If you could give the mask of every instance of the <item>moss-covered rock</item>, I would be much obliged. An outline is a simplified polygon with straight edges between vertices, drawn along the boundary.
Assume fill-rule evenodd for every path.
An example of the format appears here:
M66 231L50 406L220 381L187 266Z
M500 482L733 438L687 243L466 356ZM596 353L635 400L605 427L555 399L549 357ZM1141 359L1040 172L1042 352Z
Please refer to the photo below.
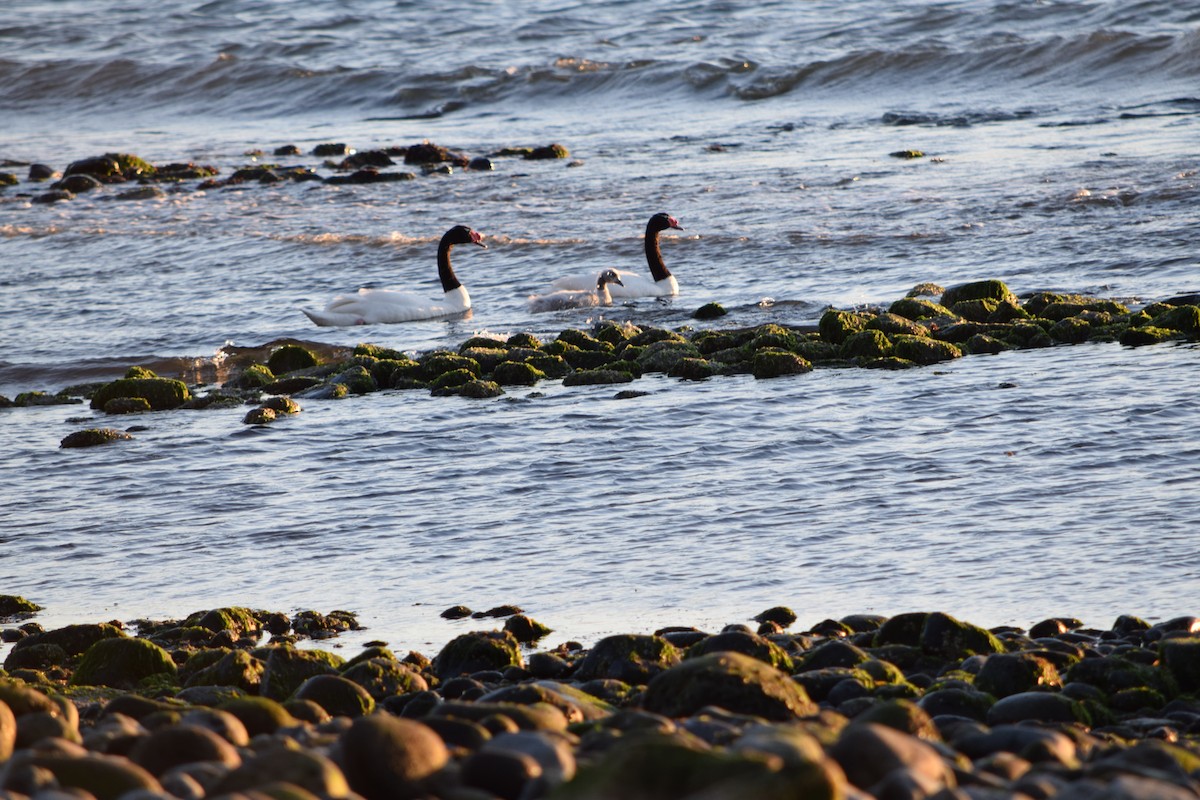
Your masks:
M310 351L298 345L290 344L285 344L272 352L266 365L270 372L277 376L303 369L309 368L318 365L318 360Z
M920 647L924 652L951 660L960 660L969 656L979 654L1002 653L1005 649L1003 645L992 633L976 625L958 620L944 613L936 612L928 615L924 620L919 642Z
M716 319L724 316L728 313L724 307L719 303L715 302L710 302L698 308L693 312L692 317L699 320L707 320Z
M78 624L39 633L26 637L15 643L9 654L37 644L54 644L62 648L69 657L81 655L96 643L104 639L123 637L124 633L114 625L106 623L98 624Z
M390 348L367 343L360 343L353 349L353 355L358 356L367 356L382 360L398 360L402 361L409 360L408 356L404 352Z
M345 386L349 394L361 395L378 391L379 387L372 372L366 367L357 364L340 372L328 380L332 384Z
M689 659L719 652L738 652L749 656L789 673L795 669L791 656L778 645L762 636L753 633L738 631L727 631L707 637L688 648L684 657Z
M382 702L386 698L407 693L425 691L429 689L428 682L413 668L394 659L375 657L349 664L342 672L342 677L352 681L365 689L377 702Z
M178 407L191 397L186 385L182 381L160 378L148 378L144 379L119 379L101 387L92 398L90 406L94 409L103 409L107 402L117 397L140 397L145 399L153 410L166 410Z
M250 364L223 385L228 388L252 390L261 389L275 381L275 376L269 368L262 364Z
M841 345L841 354L843 358L852 359L860 358L864 359L881 358L890 356L892 351L892 343L882 331L874 329L868 329L849 335Z
M993 300L999 303L1017 303L1017 298L1002 281L992 279L970 282L946 289L942 294L941 305L945 307L952 307L955 303L983 300Z
M422 378L428 381L433 381L443 374L457 370L467 370L476 378L482 376L482 369L477 361L457 354L444 351L432 351L421 356L418 360L422 370Z
M840 345L852 334L864 329L870 319L869 315L852 312L836 310L828 310L821 316L818 326L822 340L835 345Z
M706 706L715 705L734 713L754 715L772 720L789 720L816 714L817 708L803 688L786 674L755 658L738 652L718 652L686 660L654 677L647 686L641 703L646 710L670 717L685 717L696 713Z
M1019 653L1001 653L989 655L976 677L974 684L978 689L998 698L1029 691L1054 689L1061 687L1061 680L1055 666L1044 658L1032 653L1023 652Z
M647 344L637 357L636 362L644 372L654 372L667 373L681 360L685 358L701 358L699 351L691 342L664 339Z
M979 322L986 322L995 314L1001 305L999 301L990 299L961 300L948 307L951 313L970 321Z
M531 386L546 378L546 374L529 363L521 362L506 361L497 365L492 372L492 379L501 386L511 386L516 385Z
M10 621L17 618L30 615L42 610L41 606L28 600L24 596L10 595L0 595L0 621Z
M265 664L245 650L233 650L227 652L214 662L202 667L191 663L195 656L187 662L189 675L184 679L186 687L205 686L227 686L239 688L251 694L257 694L260 689L262 675L265 670ZM220 650L212 652L220 655Z
M461 634L446 644L433 660L432 669L441 680L485 670L502 670L510 666L523 666L524 662L516 639L506 631L487 631Z
M792 351L796 348L798 340L796 334L781 325L773 324L767 324L758 327L752 332L752 336L746 346L751 352L769 348L774 348Z
M524 614L517 614L507 618L503 629L509 633L519 642L523 644L530 644L538 641L551 633L552 629Z
M931 301L914 298L903 298L893 302L889 307L888 312L915 321L928 318L939 317L955 317L953 313L944 306Z
M105 414L112 415L118 415L140 413L148 412L152 410L149 401L141 397L118 397L110 400L104 404L103 410Z
M669 377L695 381L701 381L711 377L717 372L716 368L707 360L700 358L683 358L674 365L668 372Z
M1182 338L1181 332L1148 325L1141 327L1131 327L1121 333L1118 340L1124 346L1134 347L1158 344L1170 340Z
M541 347L541 342L538 337L531 333L525 332L514 334L507 339L505 343L510 348L521 348L537 350Z
M1200 692L1200 639L1192 638L1168 638L1158 645L1163 665L1174 679L1182 691L1192 693Z
M343 661L329 653L318 650L300 650L287 646L271 647L261 679L260 692L265 697L280 701L288 699L305 680L317 675L336 674Z
M1193 305L1183 305L1169 308L1154 316L1152 326L1174 331L1178 331L1192 335L1200 333L1200 307Z
M109 638L98 641L89 647L72 676L71 682L75 685L95 685L129 689L134 688L142 679L152 675L165 674L171 677L175 676L177 668L169 653L162 648L144 639L130 638Z
M628 383L634 379L631 373L621 370L598 369L594 370L583 370L566 375L563 379L563 386L598 385Z
M430 384L430 389L435 392L448 389L456 389L473 380L476 378L475 373L467 369L460 368L443 373L437 376Z
M986 334L980 333L975 333L960 347L967 353L975 355L982 354L996 354L1011 349L1010 345L1003 341Z
M229 631L235 639L247 636L255 636L261 633L262 625L253 612L243 607L224 607L215 609L195 612L186 618L183 625L202 627L213 632Z
M1050 336L1059 341L1070 344L1078 344L1086 341L1090 338L1092 326L1085 320L1079 317L1067 317L1056 322L1048 332Z
M804 373L812 371L812 364L802 357L787 351L772 348L768 348L756 352L751 361L751 371L756 379L764 379Z
M925 365L933 364L958 358L963 355L962 350L953 344L921 336L896 335L893 339L893 348L892 353L895 357Z
M577 680L610 679L638 685L645 684L657 674L680 662L680 652L662 637L639 635L616 635L601 639L588 652L577 668L574 676Z

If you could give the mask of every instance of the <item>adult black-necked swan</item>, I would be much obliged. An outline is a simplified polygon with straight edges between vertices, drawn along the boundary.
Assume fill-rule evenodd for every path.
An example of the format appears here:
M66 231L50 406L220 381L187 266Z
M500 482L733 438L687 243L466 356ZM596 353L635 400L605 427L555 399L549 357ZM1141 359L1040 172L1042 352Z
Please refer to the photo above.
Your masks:
M677 219L666 213L658 213L651 217L647 223L645 235L645 248L646 258L651 274L650 278L626 270L615 270L623 283L610 289L612 297L620 298L673 296L678 294L678 283L663 261L658 234L667 229L683 230ZM573 290L590 290L595 274L585 272L570 275L554 280L551 285L556 289Z
M450 252L455 244L475 244L486 249L482 235L466 226L458 225L447 231L440 240L437 257L438 273L444 294L441 298L433 299L410 292L362 288L355 294L338 296L329 303L322 312L303 311L317 326L345 326L384 323L393 323L434 318L465 312L471 308L471 299L466 289L457 278L450 264Z
M547 294L530 296L527 302L533 312L540 312L564 309L608 306L613 304L609 284L622 285L622 281L615 270L610 269L602 272L597 276L595 288L590 290L579 290L561 289Z

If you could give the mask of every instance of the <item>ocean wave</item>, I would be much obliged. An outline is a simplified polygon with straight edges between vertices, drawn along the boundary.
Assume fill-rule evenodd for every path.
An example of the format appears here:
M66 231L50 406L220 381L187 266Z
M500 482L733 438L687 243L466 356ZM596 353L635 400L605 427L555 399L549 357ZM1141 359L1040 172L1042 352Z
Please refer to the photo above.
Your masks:
M892 49L853 49L822 59L777 64L731 54L708 59L648 58L600 60L579 55L561 55L545 62L495 66L473 62L422 70L423 62L385 66L308 68L300 64L315 44L302 42L276 46L269 56L239 54L247 48L230 48L205 61L165 62L130 58L0 59L0 101L18 113L69 107L81 112L119 108L132 112L175 108L181 113L279 114L340 109L399 115L436 116L462 108L514 100L544 102L597 95L650 100L680 96L762 101L803 91L857 91L901 86L915 93L952 84L963 93L973 86L1005 84L1028 89L1056 83L1072 86L1127 85L1140 78L1157 83L1200 78L1200 33L1154 34L1101 30L1035 39L1010 36L981 48L970 42L953 47L937 40L923 40Z

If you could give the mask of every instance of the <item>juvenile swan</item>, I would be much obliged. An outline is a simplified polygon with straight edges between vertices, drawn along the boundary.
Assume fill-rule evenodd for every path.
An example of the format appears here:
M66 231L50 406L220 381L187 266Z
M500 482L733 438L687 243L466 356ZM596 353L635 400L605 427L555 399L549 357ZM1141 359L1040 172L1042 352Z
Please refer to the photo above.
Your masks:
M596 280L596 288L589 290L575 290L563 289L547 294L530 296L527 303L533 312L540 312L573 308L581 308L611 305L612 301L609 284L623 285L616 271L609 269L600 273Z
M671 229L683 230L677 219L666 213L658 213L651 217L647 223L645 235L645 253L651 276L650 278L624 270L615 270L623 283L611 290L612 296L618 298L651 297L673 296L678 294L678 283L663 261L658 235L664 230ZM556 289L577 290L587 290L591 288L592 273L577 273L557 279L550 284Z
M439 276L444 294L441 298L433 299L409 292L361 288L356 294L338 296L320 312L303 311L317 326L345 326L384 323L394 323L433 318L464 312L471 308L471 299L466 289L457 279L450 264L450 251L455 244L475 244L486 249L480 234L466 226L458 225L447 231L440 240L437 258Z

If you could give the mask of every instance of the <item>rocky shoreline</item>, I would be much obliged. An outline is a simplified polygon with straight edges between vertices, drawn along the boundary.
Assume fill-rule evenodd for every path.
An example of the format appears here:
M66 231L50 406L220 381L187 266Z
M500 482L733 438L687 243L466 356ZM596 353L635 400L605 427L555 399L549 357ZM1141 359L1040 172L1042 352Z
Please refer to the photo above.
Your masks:
M369 642L353 658L296 643L358 627L352 612L286 614L233 607L200 611L182 620L72 625L47 632L30 620L37 606L5 596L3 639L13 643L0 678L0 797L131 799L459 798L466 800L557 798L932 798L954 800L993 798L1194 798L1200 788L1200 617L1180 617L1156 624L1121 615L1108 630L1086 628L1076 619L1051 617L1028 628L982 628L941 613L857 614L796 630L796 614L781 605L717 632L680 627L539 648L550 630L511 605L475 615L460 607L442 613L446 618L505 619L504 626L457 635L435 654L393 654L384 642Z
M88 402L91 408L109 417L173 409L194 410L254 406L243 417L244 424L263 425L299 412L304 399L333 400L385 390L425 390L435 395L485 399L503 395L507 387L533 387L545 380L560 380L563 386L627 385L646 374L658 373L687 382L745 373L761 380L803 374L818 368L910 369L964 357L1100 341L1133 347L1200 338L1200 295L1184 295L1131 308L1118 300L1039 292L1017 298L1001 280L982 280L947 289L923 283L889 306L825 311L816 326L768 324L750 328L684 327L668 329L604 319L587 331L570 327L548 342L527 331L502 338L477 334L451 350L410 353L366 343L349 348L283 338L258 347L224 347L217 384L190 384L134 365L119 380L71 386L52 394L44 391L23 392L11 400L0 396L0 408ZM62 447L83 447L129 439L132 429L88 428L63 438ZM719 304L711 303L693 313L696 320L712 321L726 313ZM632 387L618 390L617 398L635 397L642 393Z

